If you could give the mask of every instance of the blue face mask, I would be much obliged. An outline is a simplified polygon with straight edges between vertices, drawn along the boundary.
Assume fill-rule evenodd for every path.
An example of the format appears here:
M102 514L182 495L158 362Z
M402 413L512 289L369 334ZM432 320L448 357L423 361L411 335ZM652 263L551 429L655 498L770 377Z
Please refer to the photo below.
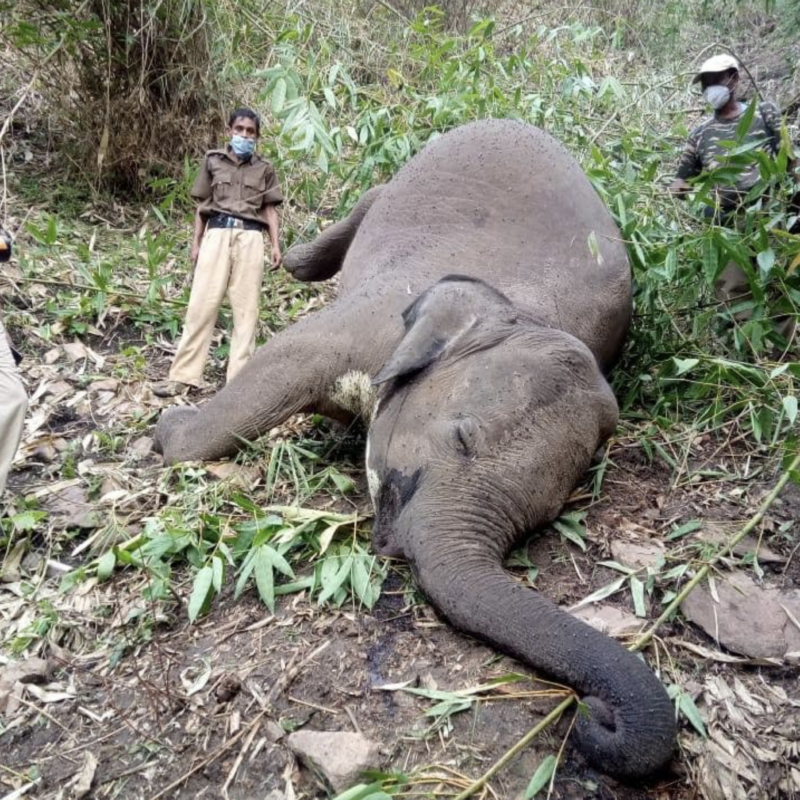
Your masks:
M250 158L254 152L255 140L238 135L233 135L230 141L230 145L235 154L242 160L246 160Z

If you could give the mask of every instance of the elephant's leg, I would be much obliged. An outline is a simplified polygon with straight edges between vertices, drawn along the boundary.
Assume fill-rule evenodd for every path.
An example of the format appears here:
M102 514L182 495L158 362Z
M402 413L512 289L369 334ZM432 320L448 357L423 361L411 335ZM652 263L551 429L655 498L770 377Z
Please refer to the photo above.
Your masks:
M328 398L337 378L351 371L369 372L375 355L368 350L375 347L362 337L352 335L354 320L333 305L279 333L257 351L245 367L224 389L200 407L180 407L167 410L159 420L155 433L155 446L169 463L191 460L210 460L235 453L248 441L253 441L294 414L319 408L323 410L330 405Z
M304 281L319 281L328 279L337 273L341 267L348 249L364 217L380 194L382 187L378 186L368 190L360 199L348 217L326 228L316 239L311 242L294 246L284 255L283 265L296 279Z

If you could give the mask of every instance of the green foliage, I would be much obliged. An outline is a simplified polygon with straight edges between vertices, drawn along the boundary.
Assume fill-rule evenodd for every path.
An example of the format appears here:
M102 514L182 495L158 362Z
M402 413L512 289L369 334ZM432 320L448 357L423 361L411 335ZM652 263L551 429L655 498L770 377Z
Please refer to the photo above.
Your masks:
M104 552L95 563L95 575L105 581L118 568L133 567L145 570L149 577L147 595L150 600L163 601L170 598L172 566L186 561L196 570L187 610L192 621L207 613L216 597L223 591L229 572L234 579L234 598L238 598L247 588L254 588L262 602L273 612L277 596L306 591L320 603L340 606L350 600L372 609L378 599L387 570L385 563L367 551L361 516L287 505L260 505L231 486L207 483L205 470L183 466L164 478L165 488L180 497L180 503L172 504L148 520L141 534ZM318 497L324 490L336 497L352 483L305 446L280 443L272 453L292 451L287 458L294 472L295 497L303 498L309 486ZM277 461L268 468L266 496L273 496L285 477ZM339 476L339 482L330 479L333 474Z
M74 4L66 0L0 0L0 40L22 57L38 77L51 111L57 114L63 138L80 166L81 179L122 192L141 191L149 175L170 169L209 127L217 95L215 76L211 66L204 0L120 0Z

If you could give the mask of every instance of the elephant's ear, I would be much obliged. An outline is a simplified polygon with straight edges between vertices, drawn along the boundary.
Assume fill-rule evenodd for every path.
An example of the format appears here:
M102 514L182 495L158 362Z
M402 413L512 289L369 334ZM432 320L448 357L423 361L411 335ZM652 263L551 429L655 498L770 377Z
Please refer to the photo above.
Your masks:
M431 365L457 342L462 341L481 327L481 320L491 319L496 322L507 321L513 318L513 308L506 296L481 281L463 276L452 275L444 278L421 295L403 314L406 332L393 354L372 381L373 385L379 385L391 380L412 375Z

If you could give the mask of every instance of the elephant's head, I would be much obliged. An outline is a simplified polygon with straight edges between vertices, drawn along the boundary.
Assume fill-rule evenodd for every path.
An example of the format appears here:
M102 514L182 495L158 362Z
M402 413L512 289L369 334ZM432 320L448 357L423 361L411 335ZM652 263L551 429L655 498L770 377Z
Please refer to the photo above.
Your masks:
M407 333L374 381L384 387L369 431L367 465L376 516L375 542L379 550L407 557L423 590L442 613L455 624L577 688L591 712L578 722L581 749L603 770L625 776L645 775L668 761L675 739L674 711L662 685L645 664L611 640L509 578L502 568L503 557L522 534L555 517L587 468L598 445L613 432L618 415L615 400L590 351L573 337L540 324L487 284L459 276L446 277L423 294L403 314Z

